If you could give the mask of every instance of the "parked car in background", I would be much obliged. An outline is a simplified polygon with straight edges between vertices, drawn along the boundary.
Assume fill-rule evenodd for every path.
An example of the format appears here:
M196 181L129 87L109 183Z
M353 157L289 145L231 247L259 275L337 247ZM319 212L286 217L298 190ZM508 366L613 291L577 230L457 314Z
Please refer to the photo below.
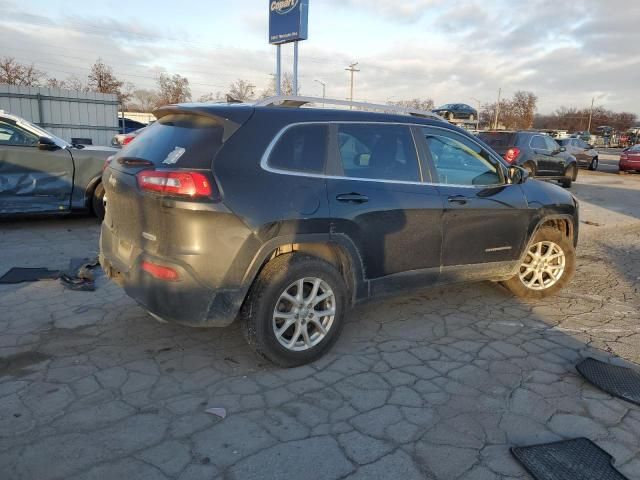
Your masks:
M619 172L634 171L640 171L640 143L633 146L624 150L621 155L619 161Z
M121 134L125 134L133 132L147 126L147 124L137 121L125 117L123 118L118 118L118 124L119 130Z
M551 180L557 180L564 188L569 188L576 179L578 172L577 159L563 148L550 136L536 131L488 131L480 133L479 137L505 159L509 164L521 166L527 170L531 176Z
M263 357L283 366L303 365L320 357L337 340L350 305L370 297L425 286L486 279L500 281L516 295L538 299L558 292L573 276L578 232L578 206L573 196L554 185L529 179L525 170L509 164L473 136L439 118L360 111L302 108L304 97L268 98L254 105L201 104L168 105L156 111L157 121L116 154L103 173L108 199L100 240L100 261L106 273L156 319L204 327L226 326L238 318L248 343Z
M599 160L598 155L598 151L591 145L579 138L565 138L563 139L556 139L556 141L560 146L565 148L567 153L571 154L576 158L578 165L587 167L590 170L597 170Z
M116 148L121 148L129 143L148 127L144 127L137 130L124 134L117 134L112 138L111 145Z
M466 104L445 104L432 111L448 120L463 119L467 119L472 121L478 118L478 112L472 107Z
M66 213L76 210L89 210L101 219L104 214L104 189L101 183L101 175L106 159L118 150L108 147L73 145L43 129L19 117L5 113L0 113L0 215L8 215L38 213Z

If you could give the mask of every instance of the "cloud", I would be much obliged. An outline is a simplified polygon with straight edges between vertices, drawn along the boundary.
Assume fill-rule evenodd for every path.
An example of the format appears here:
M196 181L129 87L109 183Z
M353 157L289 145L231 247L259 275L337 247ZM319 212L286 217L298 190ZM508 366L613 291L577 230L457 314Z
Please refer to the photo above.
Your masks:
M383 18L403 23L413 23L418 21L432 9L444 3L444 0L407 0L403 1L385 0L330 0L334 5L340 8L351 10L364 11Z

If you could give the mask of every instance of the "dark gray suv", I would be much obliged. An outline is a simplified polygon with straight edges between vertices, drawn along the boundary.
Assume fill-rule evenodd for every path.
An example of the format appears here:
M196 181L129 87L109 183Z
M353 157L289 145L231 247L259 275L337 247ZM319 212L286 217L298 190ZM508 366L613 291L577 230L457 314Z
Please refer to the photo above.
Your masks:
M126 292L158 319L196 326L226 326L239 317L249 344L261 355L283 366L299 365L317 359L337 340L348 308L361 300L411 288L479 280L497 280L517 295L537 299L556 293L572 278L578 230L578 206L571 194L556 186L527 178L526 170L509 165L478 139L428 113L410 115L299 107L305 100L275 98L256 105L197 104L173 105L156 110L157 121L115 156L102 176L109 200L101 237L101 262L108 275L123 286Z

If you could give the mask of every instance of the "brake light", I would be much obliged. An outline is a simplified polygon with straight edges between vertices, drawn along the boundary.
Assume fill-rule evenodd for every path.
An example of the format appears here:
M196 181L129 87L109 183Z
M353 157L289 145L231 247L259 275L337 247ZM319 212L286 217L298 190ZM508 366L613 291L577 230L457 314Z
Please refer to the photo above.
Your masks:
M513 147L508 150L505 154L503 158L509 163L511 164L511 163L515 162L520 153L520 149L516 147Z
M181 279L177 271L169 267L162 266L148 261L142 261L142 269L154 277L161 280L170 281L177 281Z
M132 135L128 135L130 136L125 136L122 142L122 144L123 146L128 144L136 137Z
M192 198L201 197L213 197L214 189L209 179L203 174L197 172L181 171L165 171L145 170L137 174L137 179L139 187L143 190L159 193L166 195L187 196Z

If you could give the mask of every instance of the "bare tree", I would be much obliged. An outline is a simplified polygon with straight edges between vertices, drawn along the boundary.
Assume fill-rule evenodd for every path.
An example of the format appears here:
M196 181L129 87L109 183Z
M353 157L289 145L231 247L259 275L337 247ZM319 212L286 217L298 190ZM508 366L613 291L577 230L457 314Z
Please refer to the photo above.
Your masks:
M99 58L91 67L88 77L88 86L91 91L108 94L116 94L120 103L124 105L130 96L130 93L125 91L124 86L124 82L116 78L111 67L106 64Z
M74 75L68 77L64 80L59 80L53 77L48 79L45 86L52 88L57 88L75 91L85 92L89 90L87 85L78 77Z
M198 102L217 102L224 101L224 95L219 92L213 93L214 92L209 92L209 93L202 95L198 98Z
M146 89L135 89L132 94L132 97L129 103L128 107L131 111L146 112L151 112L156 106L158 102L158 94L154 90Z
M183 103L191 100L191 92L188 79L178 74L170 75L165 73L161 73L157 83L159 88L157 105L159 106L168 104Z
M286 72L282 75L281 84L281 95L293 95L293 78L292 73ZM269 86L262 91L259 97L262 98L267 98L276 95L276 79L274 75L273 82ZM298 86L298 91L302 90L300 84Z
M408 100L390 101L389 100L388 104L402 107L407 108L426 111L432 110L434 107L434 101L430 98L423 99L417 98Z
M238 79L230 85L227 96L234 100L245 102L252 99L254 96L254 90L255 86L248 81L242 79Z
M537 96L531 92L523 91L516 91L512 99L504 99L500 101L498 124L508 129L518 129L516 130L528 129L533 126L537 102ZM480 125L493 127L497 107L496 103L483 105L479 114Z
M38 86L44 74L43 72L35 68L33 64L28 65L19 63L13 57L3 57L0 61L0 84L6 84L20 86Z
M587 130L589 115L592 114L591 131L595 132L598 126L608 126L618 131L625 131L635 124L637 117L635 114L628 112L615 112L608 110L601 106L596 107L590 112L590 107L586 107L579 109L575 107L568 107L562 106L556 110L553 114L537 116L534 124L536 128L551 129L558 129L567 130L571 132L582 131Z

